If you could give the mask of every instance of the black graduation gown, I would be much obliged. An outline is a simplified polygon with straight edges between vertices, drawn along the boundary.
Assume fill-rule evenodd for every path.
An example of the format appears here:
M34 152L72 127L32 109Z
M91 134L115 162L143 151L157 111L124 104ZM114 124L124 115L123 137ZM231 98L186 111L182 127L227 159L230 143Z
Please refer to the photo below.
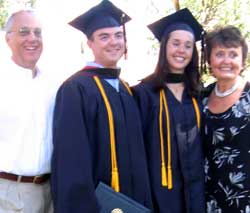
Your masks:
M53 140L54 148L52 160L52 175L51 182L55 213L94 213L100 211L97 199L95 195L95 189L100 180L110 186L111 180L111 161L110 146L109 127L107 111L101 94L93 78L93 75L98 75L106 93L113 112L115 130L116 148L116 153L118 165L120 186L120 191L139 202L147 207L151 208L151 198L145 151L143 142L142 129L140 121L139 112L134 98L130 95L125 87L120 83L118 92L107 82L102 78L104 77L90 70L82 70L77 73L67 80L60 88L57 94L54 114L53 133Z
M142 120L145 140L145 144L148 160L150 174L150 178L152 190L152 197L154 204L155 212L166 213L200 213L204 212L204 176L202 146L199 131L197 127L197 123L195 111L190 97L184 89L184 91L181 103L176 99L170 90L166 87L165 92L169 110L171 135L171 159L173 188L169 189L161 185L161 155L159 127L159 90L157 91L153 88L153 84L144 82L146 83L141 83L133 88L134 95L138 102ZM167 143L166 124L165 113L163 113L163 129L164 139L165 161L167 167Z

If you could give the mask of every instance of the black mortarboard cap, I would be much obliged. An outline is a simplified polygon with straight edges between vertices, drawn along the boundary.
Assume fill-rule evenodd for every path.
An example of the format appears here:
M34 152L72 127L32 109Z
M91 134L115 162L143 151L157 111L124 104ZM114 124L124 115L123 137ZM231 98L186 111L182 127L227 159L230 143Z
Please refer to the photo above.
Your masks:
M193 33L195 37L195 40L198 41L202 39L202 35L203 29L202 27L192 14L187 8L184 8L157 21L149 25L148 26L148 27L159 41L161 41L162 37L168 33L169 33L176 30L185 30L189 31Z
M83 14L79 16L70 22L68 23L72 26L81 31L89 38L93 33L94 32L99 29L109 27L115 27L123 25L131 19L128 15L118 8L108 0L103 0L102 2L97 5L93 7Z

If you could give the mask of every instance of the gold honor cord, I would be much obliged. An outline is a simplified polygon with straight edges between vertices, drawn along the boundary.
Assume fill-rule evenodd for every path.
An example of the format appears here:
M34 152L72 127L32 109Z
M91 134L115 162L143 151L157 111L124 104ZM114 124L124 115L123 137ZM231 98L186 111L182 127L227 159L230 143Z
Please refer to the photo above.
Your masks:
M161 166L162 182L162 186L166 187L167 185L168 189L172 189L173 185L172 184L172 177L171 158L171 143L170 126L170 122L168 106L166 97L165 93L163 89L161 89L160 92L160 100L159 119L159 126L160 138L161 158ZM167 142L168 160L167 171L166 173L165 159L164 146L163 127L162 123L163 121L163 106L164 108L166 118L167 134ZM192 97L192 101L194 108L196 116L197 124L198 129L200 129L200 112L196 99Z
M161 156L162 162L161 161L162 180L162 186L166 186L169 188L167 189L172 189L172 177L171 158L171 144L170 125L169 112L167 104L167 102L164 90L160 90L160 122L159 120L160 126L160 131L161 137L160 135L161 142L160 140L161 146ZM165 161L164 144L163 130L162 121L162 105L163 105L165 113L166 119L167 125L166 123L167 129L167 147L168 155L167 170L167 174L166 171Z
M194 107L196 115L197 125L197 126L199 130L201 125L200 122L201 124L200 112L196 99L193 97L192 96L192 100Z
M130 95L133 96L132 92L130 88L126 82L125 82L121 79L120 79L122 83L127 90Z
M106 94L104 89L99 78L96 76L93 77L99 89L102 96L107 110L109 123L110 140L111 154L111 165L112 169L111 174L111 187L117 192L121 191L120 190L119 183L119 175L117 163L116 152L115 137L114 122L112 110Z
M162 181L162 186L167 186L166 168L165 164L165 160L164 155L165 157L164 148L164 142L163 133L162 120L163 122L162 115L162 104L163 106L162 101L163 101L162 99L162 95L160 90L160 101L159 118L159 123L160 139L161 155L161 169L162 179L161 177Z

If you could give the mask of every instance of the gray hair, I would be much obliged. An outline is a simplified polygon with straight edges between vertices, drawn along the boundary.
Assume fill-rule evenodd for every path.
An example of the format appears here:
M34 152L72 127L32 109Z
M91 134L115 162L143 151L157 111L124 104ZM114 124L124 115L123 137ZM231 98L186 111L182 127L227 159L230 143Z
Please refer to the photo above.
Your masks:
M21 10L20 10L11 14L7 20L5 27L5 31L6 33L10 32L13 25L15 19L17 15L21 14L22 13L30 13L35 14L35 11L31 9L23 9Z

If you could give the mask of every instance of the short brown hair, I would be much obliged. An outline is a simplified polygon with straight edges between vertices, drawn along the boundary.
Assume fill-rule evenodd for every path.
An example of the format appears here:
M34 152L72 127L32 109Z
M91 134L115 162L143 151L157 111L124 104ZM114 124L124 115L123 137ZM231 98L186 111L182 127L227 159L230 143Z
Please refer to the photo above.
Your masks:
M229 25L224 27L219 27L212 31L207 34L205 39L206 47L206 58L208 63L210 64L210 58L212 49L216 46L220 45L228 48L233 47L237 47L241 46L242 48L242 61L244 65L247 57L248 49L248 48L247 44L239 29L238 28L234 26Z

